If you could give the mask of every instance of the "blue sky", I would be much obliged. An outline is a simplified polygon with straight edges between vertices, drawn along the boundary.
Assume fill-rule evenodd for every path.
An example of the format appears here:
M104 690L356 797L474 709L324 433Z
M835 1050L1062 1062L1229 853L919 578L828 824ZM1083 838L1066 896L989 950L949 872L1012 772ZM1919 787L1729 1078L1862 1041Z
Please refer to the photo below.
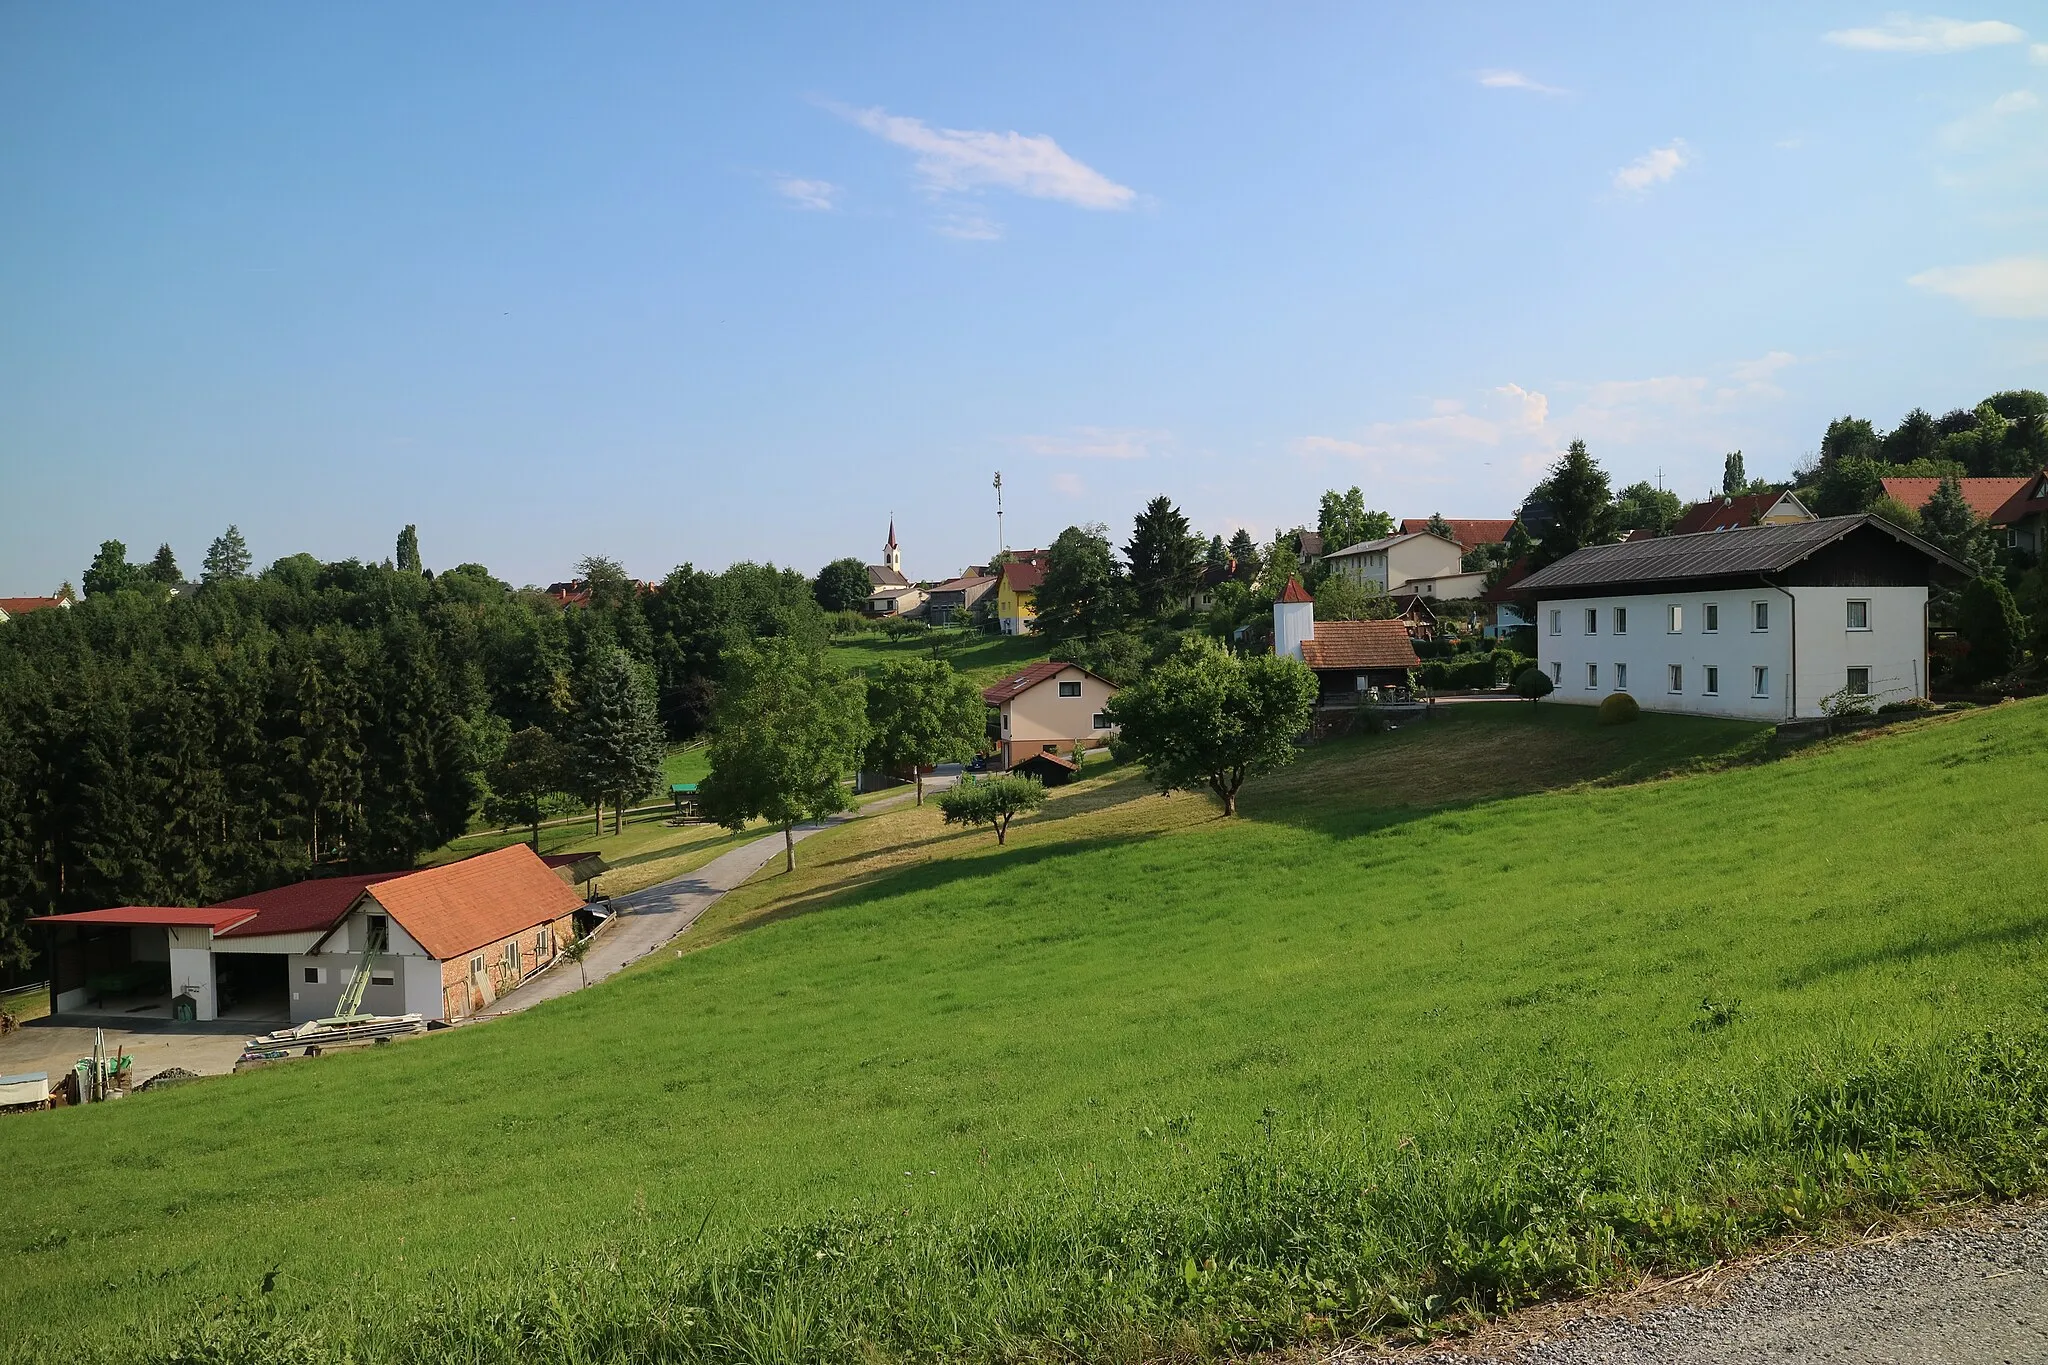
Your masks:
M1829 417L1968 405L1999 388L2048 385L2048 8L2010 3L1938 16L1860 5L1615 7L1186 3L1145 6L7 6L0 25L0 594L51 590L114 536L140 557L168 539L191 570L222 526L238 522L260 561L294 551L379 559L414 521L429 566L479 560L514 582L547 582L593 551L654 577L680 561L872 559L893 511L913 575L942 576L994 549L991 474L1004 471L1011 545L1042 545L1068 523L1102 519L1122 535L1145 498L1170 493L1205 532L1311 523L1320 490L1354 484L1395 515L1506 515L1565 441L1583 436L1619 482L1655 477L1691 496L1716 483L1724 450L1775 476L1815 447Z

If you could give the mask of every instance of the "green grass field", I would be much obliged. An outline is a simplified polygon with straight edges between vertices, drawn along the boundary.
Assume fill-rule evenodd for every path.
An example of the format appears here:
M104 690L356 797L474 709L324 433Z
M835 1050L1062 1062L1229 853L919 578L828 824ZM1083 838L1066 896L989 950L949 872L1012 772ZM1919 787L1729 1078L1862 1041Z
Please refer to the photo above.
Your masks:
M510 1360L1159 1359L1419 1322L1723 1254L1759 1238L1879 1220L1930 1200L2039 1189L2048 1166L2048 1051L2040 1043L2048 905L2036 888L2048 841L2039 801L2048 704L2027 702L1767 761L1757 727L1663 717L1602 730L1584 708L1450 707L1434 724L1330 745L1245 793L1239 820L1116 771L1067 789L1002 848L912 808L881 813L803 844L798 874L767 873L720 904L695 950L491 1026L0 1126L0 1225L15 1231L0 1309L18 1358L159 1358L252 1359L305 1347L305 1358Z
M892 636L879 632L836 637L829 648L830 657L843 668L863 672L891 659L932 657L935 645L938 656L984 687L1029 664L1051 657L1051 647L1043 638L1031 635L1005 636L964 628L942 628L929 633Z

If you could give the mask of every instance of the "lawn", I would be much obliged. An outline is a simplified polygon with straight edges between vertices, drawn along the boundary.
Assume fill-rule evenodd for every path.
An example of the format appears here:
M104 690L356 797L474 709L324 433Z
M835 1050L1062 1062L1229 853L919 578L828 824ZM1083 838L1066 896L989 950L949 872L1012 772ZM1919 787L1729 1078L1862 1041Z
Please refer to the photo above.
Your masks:
M865 672L890 659L933 657L934 653L984 687L1027 665L1051 657L1051 645L1038 635L1005 636L966 628L943 628L931 631L891 635L879 632L836 637L829 648L830 657L842 667Z
M540 832L540 852L544 854L591 850L602 854L612 870L600 878L595 889L599 894L622 895L689 872L733 847L769 831L763 824L736 835L716 825L697 823L674 826L666 813L630 818L618 835L611 834L611 814L606 812L602 835L593 835L593 822L588 816L569 824L544 827ZM429 866L450 862L527 840L526 831L494 831L465 835L431 854L423 861Z
M2038 800L2048 704L2026 702L1768 760L1757 727L1664 717L1602 730L1584 708L1447 707L1436 722L1335 744L1246 791L1238 820L1114 770L1065 790L1003 848L910 807L863 819L802 844L797 874L766 873L716 907L694 952L660 957L604 986L481 1028L0 1126L0 1225L21 1231L0 1304L21 1358L144 1357L233 1297L261 1302L216 1329L254 1339L309 1323L362 1358L784 1360L902 1356L1145 1358L1267 1346L1583 1286L1649 1264L1694 1264L1762 1237L1880 1219L1927 1198L2037 1189L2047 1165L2048 1071L2039 1040L2048 910L2032 891L2048 842Z

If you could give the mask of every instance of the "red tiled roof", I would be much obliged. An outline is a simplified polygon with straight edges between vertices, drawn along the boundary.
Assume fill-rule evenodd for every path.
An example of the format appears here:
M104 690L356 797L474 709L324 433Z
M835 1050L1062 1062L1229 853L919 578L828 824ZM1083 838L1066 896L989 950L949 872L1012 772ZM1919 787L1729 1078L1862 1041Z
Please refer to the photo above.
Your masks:
M2038 475L2000 477L1969 477L1958 480L1964 500L1976 516L1987 521L1994 520L2008 502L2028 491ZM1884 494L1917 512L1931 500L1942 481L1937 478L1902 477L1881 479Z
M1298 577L1291 577L1278 600L1283 603L1310 603L1314 600L1301 583Z
M224 901L210 909L246 909L255 914L229 930L220 932L222 937L244 937L326 930L339 922L366 887L409 874L399 871L311 879Z
M1302 641L1301 647L1303 660L1312 669L1399 669L1420 667L1421 661L1414 651L1405 625L1400 619L1315 623L1315 639Z
M2029 476L2026 485L2006 501L1990 519L1994 525L2008 525L2032 515L2048 513L2048 469Z
M66 599L58 597L0 597L0 611L9 616L17 616L38 610L60 607L66 605Z
M1007 582L1012 592L1026 592L1035 590L1042 583L1045 571L1041 564L1009 561L999 566L998 577Z
M1726 496L1707 500L1689 507L1673 525L1670 534L1679 535L1744 528L1756 524L1768 509L1778 501L1780 493Z
M1030 665L983 690L984 701L992 705L1000 705L1009 701L1068 668L1078 666L1062 661L1046 661Z
M497 942L532 927L565 917L583 906L583 901L525 843L520 843L479 856L379 882L365 892L434 958L445 961Z
M248 918L250 911L239 909L176 907L119 907L33 918L32 923L100 925L114 927L131 926L209 927L218 935Z
M1453 538L1461 547L1469 550L1477 546L1505 542L1514 524L1514 519L1468 519L1446 518ZM1399 525L1403 534L1423 533L1429 531L1429 518L1404 518Z

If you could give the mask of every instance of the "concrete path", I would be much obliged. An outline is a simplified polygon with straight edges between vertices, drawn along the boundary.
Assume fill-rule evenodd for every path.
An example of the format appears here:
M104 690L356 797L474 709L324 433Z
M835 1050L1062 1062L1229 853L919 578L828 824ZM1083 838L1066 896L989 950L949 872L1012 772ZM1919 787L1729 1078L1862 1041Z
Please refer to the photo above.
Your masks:
M577 964L562 960L463 1023L475 1023L513 1013L581 989L586 977L594 985L667 944L694 924L722 895L738 886L771 861L784 856L783 838L772 832L717 857L694 872L612 900L615 921L599 934L579 972ZM828 820L795 828L793 838L800 841L841 823L915 800L914 788ZM958 765L947 765L925 779L927 796L958 781Z

